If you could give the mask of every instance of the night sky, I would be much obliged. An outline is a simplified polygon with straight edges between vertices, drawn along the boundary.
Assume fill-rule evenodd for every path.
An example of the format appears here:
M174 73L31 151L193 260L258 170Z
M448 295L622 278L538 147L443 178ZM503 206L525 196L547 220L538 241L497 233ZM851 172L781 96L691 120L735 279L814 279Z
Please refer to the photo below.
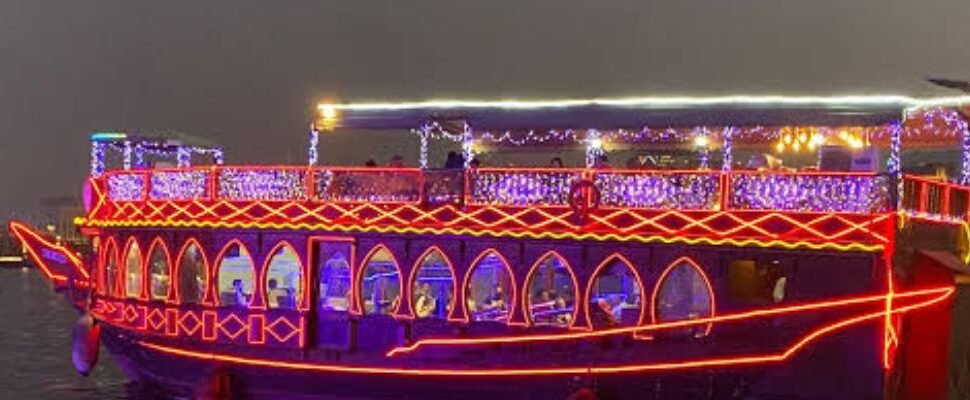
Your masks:
M591 1L567 0L468 1L452 0L323 1L220 0L216 1L154 1L0 0L0 219L36 206L39 197L77 194L89 165L88 133L99 130L171 129L203 136L224 145L230 163L304 162L305 130L314 104L320 99L361 100L420 99L432 97L531 98L651 95L903 93L913 95L944 94L921 81L928 75L970 79L970 0L661 0ZM339 162L356 162L376 141L359 136L323 153Z

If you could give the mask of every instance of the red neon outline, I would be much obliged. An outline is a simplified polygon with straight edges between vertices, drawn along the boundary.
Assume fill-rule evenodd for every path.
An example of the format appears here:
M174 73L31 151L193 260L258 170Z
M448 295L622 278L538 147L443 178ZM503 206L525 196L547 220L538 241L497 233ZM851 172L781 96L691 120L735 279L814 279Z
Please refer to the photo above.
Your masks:
M580 296L578 280L567 259L554 250L549 250L537 259L532 265L527 273L522 292L522 301L526 324L528 326L535 326L531 313L532 303L529 295L531 290L531 284L540 264L551 257L558 258L569 273L572 280L574 304L573 306L574 310L568 328L573 328L579 315L579 311L581 307L580 302L587 303Z
M212 304L217 307L221 307L221 299L218 290L220 291L218 279L224 257L229 248L235 245L239 245L245 255L249 260L252 274L253 293L253 297L248 308L261 310L266 308L254 304L258 290L258 282L256 266L252 254L243 242L237 238L233 238L224 245L216 257L216 261L212 270L212 277L209 285L214 297Z
M779 307L767 307L738 313L687 320L682 320L646 325L622 327L599 330L527 335L509 335L475 338L435 338L423 339L409 345L398 347L387 352L387 357L413 352L424 346L472 346L514 343L547 342L595 338L616 335L634 334L647 331L677 328L696 325L738 321L766 316L781 315L869 303L877 303L885 301L886 293L866 296L850 297L839 299ZM944 286L906 292L897 294L896 298L907 298L938 294L948 296L954 292L953 286ZM879 311L880 315L885 311Z
M167 245L161 236L156 236L150 244L145 264L148 271L147 275L147 291L149 300L159 300L169 302L172 298L173 285L176 281L173 271L172 259ZM152 290L152 278L154 275L151 269L151 262L155 251L160 247L165 258L166 266L169 274L168 289L163 299L156 298Z
M604 259L593 271L590 275L590 279L585 291L585 310L587 317L587 329L594 329L590 316L591 306L590 302L592 290L602 270L614 261L617 261L624 265L633 275L640 290L639 312L637 325L642 325L646 314L646 292L644 284L639 273L636 269L633 263L619 252L615 252Z
M511 265L501 252L493 248L488 248L483 251L471 262L463 280L463 304L460 305L463 312L465 321L471 321L467 307L470 284L471 277L479 266L480 262L490 253L494 254L500 260L507 270L510 283L510 288L511 292L508 298L510 302L508 315L504 322L508 325L512 325L513 315L517 305L517 280Z
M445 262L450 271L453 291L447 320L452 321L456 321L467 322L467 320L457 319L453 319L452 315L456 314L456 308L458 295L457 278L455 269L451 261L447 256L445 252L440 249L437 245L432 245L425 250L416 260L411 270L410 276L408 280L408 307L409 313L408 317L413 318L417 318L413 308L413 291L416 278L419 271L423 266L423 261L436 251Z
M704 359L678 362L631 364L596 367L558 367L554 368L482 369L478 370L430 369L391 367L357 367L340 365L293 362L251 357L244 357L218 353L189 350L145 341L137 341L138 344L148 349L171 355L215 362L223 362L241 365L316 372L331 372L365 374L418 376L422 375L445 376L526 376L549 375L606 374L663 370L668 371L696 368L782 362L788 359L812 342L822 336L848 326L883 317L883 310L835 322L810 332L781 353ZM902 313L926 307L944 300L950 296L954 289L949 286L942 295L923 302L893 310L893 313Z
M210 292L212 268L205 253L205 249L196 238L190 236L183 244L176 259L174 266L175 278L173 288L174 299L177 304L183 304L183 300L179 291L181 279L181 262L187 251L190 246L194 245L197 249L201 257L203 264L203 276L205 279L205 288L199 303L188 303L192 304L209 305L209 292Z
M146 300L145 293L144 280L145 276L144 271L145 271L144 254L141 250L141 247L136 236L132 235L125 241L125 249L122 256L123 261L122 266L123 288L120 296L127 298ZM128 257L133 249L137 250L138 270L139 292L133 296L128 292Z
M277 242L267 255L263 264L261 277L260 290L264 305L264 309L286 309L284 308L273 308L269 306L269 302L267 297L268 281L268 276L270 265L275 257L278 250L283 247L289 248L296 257L295 258L299 264L299 274L300 272L299 283L301 292L298 295L297 311L307 311L303 306L306 301L305 296L307 296L307 284L306 284L308 273L307 269L299 253L289 240L284 239Z
M708 276L699 265L690 256L684 256L677 259L668 265L655 284L651 298L651 320L653 324L657 324L657 305L656 300L662 286L668 274L675 268L685 263L695 269L702 278L705 284L709 294L710 316L716 316L716 301L714 291ZM705 332L705 336L709 335L714 324L709 324Z
M12 220L8 224L8 229L18 240L47 279L57 283L64 283L68 280L66 276L55 274L39 255L34 248L34 246L28 245L25 236L29 236L34 240L66 256L69 262L74 268L83 278L84 282L89 282L91 277L89 273L84 269L82 260L73 252L64 246L49 241L29 226L18 221Z
M404 287L403 274L398 261L393 252L387 246L382 243L378 243L369 250L362 259L361 266L361 272L355 277L356 281L353 288L356 292L355 299L357 303L360 315L379 315L381 314L366 313L366 309L364 306L364 300L361 295L362 291L363 278L366 273L370 260L378 251L382 249L388 253L397 271L398 278L399 292L398 304L394 311L387 315L398 318L402 303L402 297L409 293Z

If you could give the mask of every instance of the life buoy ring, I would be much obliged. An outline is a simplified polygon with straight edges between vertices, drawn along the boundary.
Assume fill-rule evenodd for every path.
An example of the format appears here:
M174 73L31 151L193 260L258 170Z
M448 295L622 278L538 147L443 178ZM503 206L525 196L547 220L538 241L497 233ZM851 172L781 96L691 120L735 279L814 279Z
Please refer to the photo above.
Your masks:
M568 201L574 215L581 223L585 223L588 216L591 211L598 209L601 199L601 195L599 190L592 181L584 179L576 182L571 186Z

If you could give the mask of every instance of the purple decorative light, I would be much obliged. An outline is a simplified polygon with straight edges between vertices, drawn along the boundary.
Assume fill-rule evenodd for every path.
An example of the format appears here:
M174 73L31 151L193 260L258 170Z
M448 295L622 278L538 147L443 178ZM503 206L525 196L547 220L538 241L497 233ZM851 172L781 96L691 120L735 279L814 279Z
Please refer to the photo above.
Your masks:
M782 175L760 174L731 175L730 184L731 196L729 204L730 209L823 212L869 213L887 211L889 207L888 185L886 177L865 175L858 176L844 175Z
M569 193L572 185L580 178L580 174L575 172L533 171L476 171L470 176L471 204L492 204L521 206L542 205L567 205L569 200Z
M156 171L151 173L151 184L149 194L150 199L155 200L191 200L204 198L208 196L209 179L209 175L208 171L195 170L188 170L184 171Z
M108 197L111 201L138 201L142 200L145 192L145 176L142 174L114 174L107 177Z
M718 176L714 174L705 174L655 173L651 172L625 173L597 172L594 183L601 193L601 202L602 206L631 208L713 210L718 206Z
M420 198L420 191L421 175L415 172L396 171L392 172L387 171L339 170L319 170L316 175L316 198L325 201L352 202L418 202Z
M297 200L303 200L307 199L306 171L302 170L266 169L219 169L218 194L220 198L228 200L241 200L245 201L260 200L276 201Z

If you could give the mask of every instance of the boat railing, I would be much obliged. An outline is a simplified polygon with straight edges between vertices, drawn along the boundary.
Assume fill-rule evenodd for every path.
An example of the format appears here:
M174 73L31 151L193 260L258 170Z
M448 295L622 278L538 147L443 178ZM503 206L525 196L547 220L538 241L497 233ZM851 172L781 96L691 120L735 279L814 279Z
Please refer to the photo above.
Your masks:
M458 206L561 207L575 206L577 188L596 191L597 206L607 209L647 209L656 210L826 212L869 213L895 210L893 179L887 175L871 173L675 170L644 170L553 168L482 168L466 170L422 170L418 168L210 166L193 168L111 171L102 176L108 200L117 202L152 201L221 201L314 202L433 205L450 204ZM964 187L906 176L907 200L914 195L922 200L904 202L907 208L962 217L967 216L968 192Z
M903 182L902 199L901 204L902 210L912 215L950 221L967 221L970 216L970 187L949 182L938 178L909 175L905 175Z

